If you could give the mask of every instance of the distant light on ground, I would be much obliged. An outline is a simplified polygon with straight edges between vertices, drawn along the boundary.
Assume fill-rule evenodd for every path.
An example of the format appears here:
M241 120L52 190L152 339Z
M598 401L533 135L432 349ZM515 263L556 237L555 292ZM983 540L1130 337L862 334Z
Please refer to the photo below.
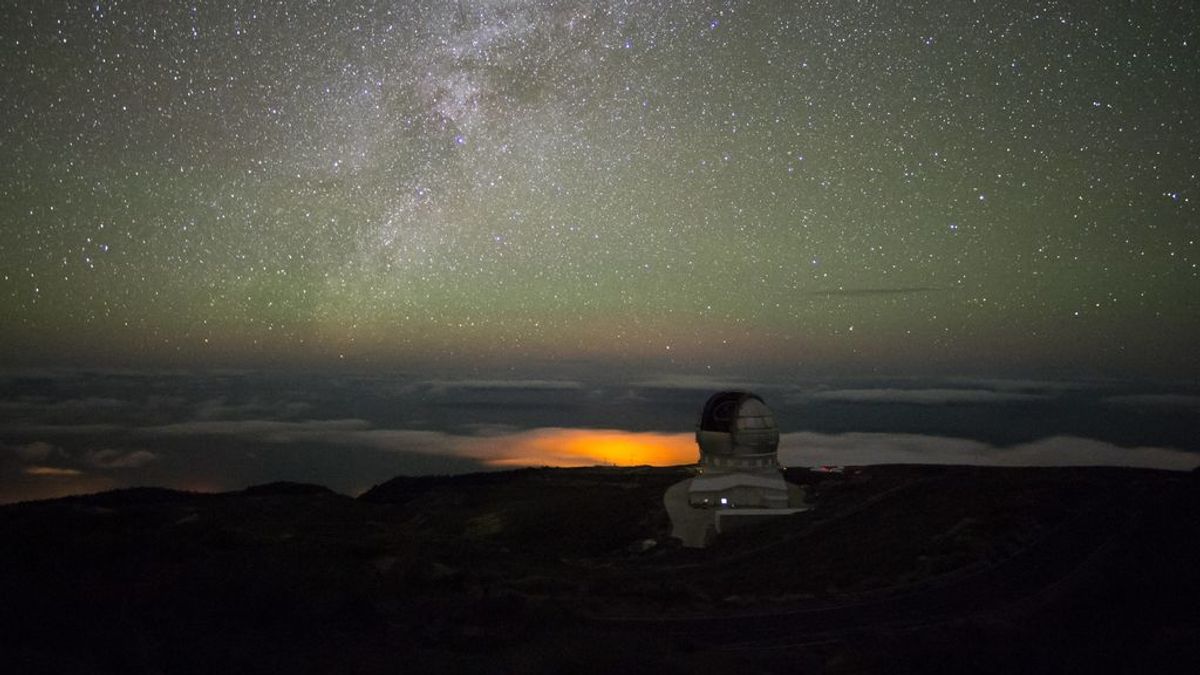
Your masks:
M482 438L468 444L467 453L494 466L520 466L543 465L568 467L607 464L622 466L651 465L663 466L694 463L699 455L692 433L675 433L633 432L609 429L584 429L542 428L508 435Z

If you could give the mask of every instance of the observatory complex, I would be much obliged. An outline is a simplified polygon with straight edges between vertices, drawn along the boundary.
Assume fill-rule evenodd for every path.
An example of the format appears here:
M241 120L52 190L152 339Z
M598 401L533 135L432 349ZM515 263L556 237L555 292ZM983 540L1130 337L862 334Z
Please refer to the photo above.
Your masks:
M742 391L726 391L712 395L704 405L696 432L700 455L699 475L668 488L664 500L673 525L672 535L682 540L685 546L703 547L717 534L737 524L763 518L789 514L804 510L799 490L783 480L777 458L779 431L771 411L758 395Z

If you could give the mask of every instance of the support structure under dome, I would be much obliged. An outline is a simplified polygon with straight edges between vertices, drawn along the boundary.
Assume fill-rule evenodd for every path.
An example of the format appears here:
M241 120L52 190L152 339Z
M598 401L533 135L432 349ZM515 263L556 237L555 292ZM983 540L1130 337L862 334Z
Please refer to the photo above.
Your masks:
M702 547L716 534L738 522L745 522L766 516L786 515L802 510L799 490L783 481L777 457L779 431L771 411L759 396L745 391L725 391L713 395L706 402L696 429L696 437L700 453L700 475L671 487L664 498L674 526L673 535L681 539L686 546Z

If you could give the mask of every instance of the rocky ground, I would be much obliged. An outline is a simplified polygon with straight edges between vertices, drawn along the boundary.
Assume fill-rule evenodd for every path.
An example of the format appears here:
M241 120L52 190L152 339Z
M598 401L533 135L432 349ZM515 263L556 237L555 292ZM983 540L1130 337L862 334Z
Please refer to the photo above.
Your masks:
M723 535L707 550L684 549L671 539L662 497L667 487L689 475L686 468L535 469L459 476L393 479L354 499L314 486L281 483L213 496L147 488L0 507L0 648L7 672L699 672L885 672L974 671L1200 672L1200 474L1097 468L1030 469L880 465L829 475L789 469L787 479L806 488L812 510Z

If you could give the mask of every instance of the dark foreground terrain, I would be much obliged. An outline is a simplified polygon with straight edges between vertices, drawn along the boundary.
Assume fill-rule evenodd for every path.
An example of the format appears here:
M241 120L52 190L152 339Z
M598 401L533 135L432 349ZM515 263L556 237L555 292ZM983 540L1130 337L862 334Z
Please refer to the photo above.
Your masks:
M313 485L277 484L217 495L142 489L0 507L0 667L6 672L834 672L1200 672L1200 475L1100 468L1021 469L881 465L832 475L789 470L788 480L807 486L813 510L726 534L707 550L684 550L672 541L661 495L669 485L689 475L686 469L543 469L449 477L397 478L354 500Z

